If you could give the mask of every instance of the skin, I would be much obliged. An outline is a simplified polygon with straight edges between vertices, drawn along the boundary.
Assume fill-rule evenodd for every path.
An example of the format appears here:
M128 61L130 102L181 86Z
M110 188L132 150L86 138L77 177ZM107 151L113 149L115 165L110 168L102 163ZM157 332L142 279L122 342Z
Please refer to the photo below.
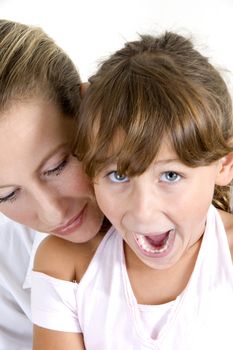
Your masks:
M164 142L158 154L158 156L146 171L142 175L133 178L121 177L117 173L115 164L110 165L99 175L95 184L95 191L97 200L101 208L106 215L141 261L151 267L157 269L167 269L176 263L186 251L200 239L204 231L207 211L212 201L213 193L217 175L219 171L219 163L217 162L205 167L190 168L181 163L174 152L170 148L168 143ZM159 235L174 230L174 238L171 243L173 246L170 252L165 257L160 257L155 254L150 257L146 256L140 248L135 240L134 233L144 236Z
M34 270L38 271L62 280L73 281L73 280L80 281L88 266L103 236L99 232L93 239L81 244L73 244L72 242L66 241L55 236L48 236L38 248L34 265ZM73 350L84 350L83 337L81 333L63 332L51 330L34 325L33 330L33 350L62 350L66 349Z
M0 175L0 210L3 214L20 223L36 230L51 234L42 243L35 261L35 269L45 266L44 270L53 275L55 265L59 271L58 276L73 280L76 276L75 255L78 247L82 262L79 266L79 274L81 269L85 270L90 257L85 246L93 253L98 242L98 232L102 223L103 215L98 208L90 181L84 173L80 162L72 155L71 142L74 136L75 125L72 119L61 114L60 110L52 103L38 96L24 101L15 103L7 110L0 114L0 149L5 151L0 153L1 170ZM71 349L79 350L84 349L82 334L59 332L54 332L35 326L34 332L33 349ZM47 240L49 249L51 241L52 249L45 250ZM82 242L81 246L72 243ZM91 243L85 244L89 239Z
M225 157L207 167L201 167L194 170L183 165L171 149L169 144L164 140L157 158L149 168L140 176L130 179L121 178L115 173L117 165L113 164L100 173L94 182L96 197L101 208L116 227L125 241L124 249L127 271L134 294L138 303L152 305L161 304L173 300L180 294L187 284L195 264L201 243L208 208L211 203L215 184L223 185L229 183L233 176L233 154ZM103 236L98 234L91 240L80 245L49 236L39 248L34 269L59 279L70 281L75 280L80 281L86 270ZM58 332L34 326L34 350L66 349L83 350L82 334ZM175 228L175 239L169 254L162 258L144 256L135 243L132 231L142 234L149 233L159 233ZM232 243L233 231L233 215L220 211L227 233L232 253L233 251ZM177 178L172 172L181 174Z
M124 247L127 269L131 284L138 302L144 304L161 304L175 299L186 286L193 270L199 250L205 227L207 212L212 201L215 184L226 185L231 181L233 174L232 168L233 158L231 154L205 167L190 168L180 162L168 141L164 138L156 159L142 175L132 178L118 175L116 164L110 165L100 173L94 181L94 185L97 201L102 211L115 227L125 242ZM148 255L137 242L135 235L144 237L161 235L168 232L172 235L166 251L162 254L155 253ZM231 214L220 212L227 231L230 246L232 253L233 218ZM139 288L143 284L146 288Z
M72 119L63 115L54 103L46 101L38 96L22 102L16 102L7 110L1 114L0 121L1 136L0 141L0 149L5 151L0 153L1 170L0 175L0 211L13 220L39 231L53 234L73 242L84 242L95 236L101 226L102 215L96 203L92 187L82 168L80 162L72 155L71 144L73 137L74 123Z

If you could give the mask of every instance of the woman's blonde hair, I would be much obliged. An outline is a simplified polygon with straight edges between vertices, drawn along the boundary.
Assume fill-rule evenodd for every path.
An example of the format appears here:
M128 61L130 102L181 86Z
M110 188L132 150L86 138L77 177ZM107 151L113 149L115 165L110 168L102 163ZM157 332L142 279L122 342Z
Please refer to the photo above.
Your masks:
M158 37L141 36L140 40L127 43L124 48L118 51L102 64L96 75L91 78L91 84L84 99L78 126L77 147L77 155L84 163L88 175L93 178L109 163L117 162L119 173L131 176L136 176L141 174L145 171L155 158L164 135L168 136L175 151L182 162L190 167L205 166L229 153L233 148L229 141L233 134L232 103L226 84L216 69L209 63L208 59L195 50L190 40L170 31ZM216 187L213 202L216 207L230 211L229 196L229 188ZM113 153L109 152L113 138L120 129L125 136L121 145Z
M0 20L0 111L9 108L11 104L18 100L24 100L39 94L48 99L52 99L59 107L65 115L74 116L78 113L81 101L79 89L80 85L80 77L73 63L66 53L40 28L19 23L7 20Z

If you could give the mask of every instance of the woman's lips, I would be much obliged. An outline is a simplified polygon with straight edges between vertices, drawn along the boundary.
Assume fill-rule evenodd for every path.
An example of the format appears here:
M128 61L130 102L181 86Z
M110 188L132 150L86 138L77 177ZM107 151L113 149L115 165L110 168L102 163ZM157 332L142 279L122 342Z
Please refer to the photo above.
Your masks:
M73 233L82 225L85 212L86 212L86 204L79 214L76 215L72 218L65 224L49 232L57 235L64 236L69 235Z

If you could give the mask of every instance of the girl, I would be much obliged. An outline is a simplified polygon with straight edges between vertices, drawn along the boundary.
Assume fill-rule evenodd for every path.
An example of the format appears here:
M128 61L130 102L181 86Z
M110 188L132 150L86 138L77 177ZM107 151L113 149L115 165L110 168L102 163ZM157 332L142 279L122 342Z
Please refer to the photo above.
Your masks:
M229 186L233 176L233 123L231 99L224 81L207 59L194 49L191 41L174 33L168 32L158 37L142 36L138 41L129 43L106 61L92 79L92 83L84 99L78 133L77 153L93 183L98 204L113 226L100 243L94 255L90 243L85 243L84 248L63 248L52 239L39 251L33 275L35 286L33 296L34 322L43 328L36 327L35 338L35 349L42 349L38 344L44 340L43 349L48 349L56 333L45 329L63 330L72 344L73 332L83 332L86 349L181 350L232 348L233 300L233 217L230 213ZM68 280L68 270L60 272L60 261L69 254L74 256L68 268L75 272L77 284L56 279ZM58 256L48 265L44 260L44 253L53 252ZM66 348L63 343L58 349Z

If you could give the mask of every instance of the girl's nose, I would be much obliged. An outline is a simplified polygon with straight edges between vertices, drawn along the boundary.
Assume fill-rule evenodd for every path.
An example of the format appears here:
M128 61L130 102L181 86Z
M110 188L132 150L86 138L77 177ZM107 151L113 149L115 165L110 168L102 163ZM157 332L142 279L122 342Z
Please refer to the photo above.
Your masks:
M145 230L145 226L149 228L150 222L154 222L155 216L157 216L159 212L160 208L157 204L157 200L154 193L152 192L150 187L142 184L134 187L129 197L126 202L126 209L127 219L133 227L143 227Z

